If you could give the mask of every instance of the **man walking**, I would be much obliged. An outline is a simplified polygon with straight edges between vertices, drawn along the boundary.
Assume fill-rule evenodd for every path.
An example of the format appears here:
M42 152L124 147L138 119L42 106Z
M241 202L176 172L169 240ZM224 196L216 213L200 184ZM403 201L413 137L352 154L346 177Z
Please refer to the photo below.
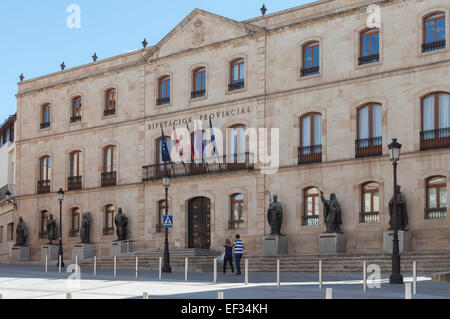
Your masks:
M233 243L235 255L236 268L237 270L236 275L241 275L241 271L240 264L241 259L244 252L244 244L242 240L240 240L240 235L236 235L235 237L235 241Z

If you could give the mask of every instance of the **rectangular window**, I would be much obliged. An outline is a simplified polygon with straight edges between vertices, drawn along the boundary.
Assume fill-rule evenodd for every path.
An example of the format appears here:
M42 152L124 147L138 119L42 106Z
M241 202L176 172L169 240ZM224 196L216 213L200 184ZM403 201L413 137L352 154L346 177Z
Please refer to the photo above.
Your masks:
M14 232L14 225L13 223L9 223L7 226L7 241L12 241L14 240L13 236Z
M0 226L0 243L3 243L3 226Z

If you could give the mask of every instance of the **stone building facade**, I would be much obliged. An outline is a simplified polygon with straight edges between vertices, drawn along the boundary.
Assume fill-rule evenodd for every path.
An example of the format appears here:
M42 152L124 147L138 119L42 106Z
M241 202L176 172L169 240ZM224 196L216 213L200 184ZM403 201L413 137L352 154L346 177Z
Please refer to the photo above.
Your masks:
M16 193L19 206L13 220L22 216L29 227L33 259L39 260L40 246L46 243L44 222L50 213L59 219L59 204L56 193L60 187L66 191L63 203L63 233L65 251L70 251L77 238L80 213L90 212L93 219L91 241L99 247L115 240L112 218L119 207L129 216L130 239L143 242L147 248L163 247L160 214L164 213L164 191L161 180L164 167L160 162L161 126L169 137L173 127L194 129L194 120L201 120L205 131L209 131L209 118L216 129L279 128L279 170L274 174L261 174L259 161L252 165L249 160L253 155L245 139L225 142L240 154L250 153L243 162L217 166L166 165L173 175L169 192L169 212L174 215L175 226L170 232L171 248L220 248L225 240L239 233L244 240L248 254L261 254L262 236L270 232L266 217L270 194L277 194L285 212L282 233L288 236L290 254L319 252L318 236L325 230L318 190L336 194L342 206L343 232L347 235L347 252L375 252L383 250L383 233L389 225L389 202L393 191L392 169L387 146L394 137L403 145L399 168L399 183L407 199L413 250L447 250L450 246L450 221L446 211L447 184L450 173L448 98L450 93L449 4L441 0L323 0L241 22L196 9L155 46L18 83Z

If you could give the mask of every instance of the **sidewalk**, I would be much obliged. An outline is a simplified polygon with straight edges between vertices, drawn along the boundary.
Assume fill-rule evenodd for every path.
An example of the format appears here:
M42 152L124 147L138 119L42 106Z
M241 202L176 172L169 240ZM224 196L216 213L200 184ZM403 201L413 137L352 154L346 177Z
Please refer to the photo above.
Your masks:
M116 279L113 278L113 269L99 269L95 278L92 268L81 269L80 287L69 286L75 282L66 279L75 274L64 272L59 275L55 266L49 266L49 272L45 273L44 266L26 265L0 265L0 293L4 299L66 299L66 293L71 292L73 299L141 299L144 292L148 293L150 299L217 299L217 292L224 292L224 299L325 299L325 288L333 288L333 299L376 299L380 298L403 299L405 295L404 285L388 285L388 274L382 275L381 288L368 289L367 293L363 293L362 275L346 274L323 274L323 290L318 289L318 275L312 274L281 274L281 287L276 287L276 274L249 273L249 284L244 286L244 276L218 273L217 284L213 284L213 273L189 273L188 283L184 281L184 273L163 274L162 280L158 281L158 272L142 270L136 280L134 271L126 270L118 270ZM413 295L412 299L450 299L450 283L432 282L430 277L418 275L417 295ZM412 282L412 275L404 274L405 282Z

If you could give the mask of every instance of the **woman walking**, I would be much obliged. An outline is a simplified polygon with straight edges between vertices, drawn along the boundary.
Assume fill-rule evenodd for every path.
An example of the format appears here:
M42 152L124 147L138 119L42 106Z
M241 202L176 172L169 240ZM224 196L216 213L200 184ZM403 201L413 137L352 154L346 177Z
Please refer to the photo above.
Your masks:
M230 240L228 239L226 239L224 248L224 252L223 271L224 275L226 272L227 261L229 263L231 267L232 273L234 273L233 259L232 255L233 249L233 245L232 245Z

